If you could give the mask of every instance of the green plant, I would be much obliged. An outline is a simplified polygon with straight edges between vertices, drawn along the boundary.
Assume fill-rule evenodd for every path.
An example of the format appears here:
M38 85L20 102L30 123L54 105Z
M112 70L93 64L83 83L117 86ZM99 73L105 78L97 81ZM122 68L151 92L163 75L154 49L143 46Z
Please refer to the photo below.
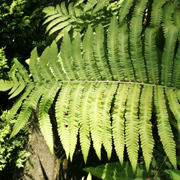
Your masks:
M6 52L6 56L8 60L8 65L10 65L10 61L15 57L17 57L20 61L23 60L23 61L28 57L31 50L36 46L38 46L42 48L42 49L46 46L47 42L45 40L48 38L44 36L45 29L42 25L44 13L43 14L42 10L45 6L50 5L47 0L41 0L43 1L37 0L1 0L0 3L0 48L2 47L6 47L5 52Z
M144 177L143 176L143 170L138 167L137 166L137 170L136 174L134 174L131 167L129 163L127 162L122 165L121 164L116 162L117 163L108 163L104 165L102 165L95 167L88 167L83 170L101 179L110 180L108 179L117 180L142 180L146 178Z
M127 162L125 162L122 166L121 164L116 162L111 162L113 163L107 163L104 165L102 165L94 167L89 167L84 169L84 171L85 171L96 177L100 178L98 179L109 180L109 179L116 180L137 180L154 179L159 180L163 179L167 179L171 178L173 180L179 180L180 176L180 172L179 170L169 169L164 171L164 176L163 178L159 175L157 170L150 170L150 172L145 171L144 167L140 165L137 166L137 170L136 173L133 173L130 164ZM170 174L170 178L169 176Z
M121 164L123 162L125 145L134 172L138 163L139 140L140 135L141 146L147 171L149 170L155 141L153 137L152 126L156 126L154 120L152 120L152 113L156 113L157 131L163 146L163 148L175 169L177 168L176 161L176 145L174 139L174 133L178 133L180 126L180 76L179 72L180 62L180 54L179 35L180 23L179 18L180 12L175 5L165 0L154 0L153 2L145 0L128 1L124 1L118 14L112 17L108 28L104 28L102 23L93 28L89 25L82 38L78 31L74 37L65 32L63 38L60 53L55 42L50 46L46 48L40 57L38 57L36 48L32 51L29 65L30 75L26 70L15 58L14 65L15 70L9 81L0 80L0 91L6 91L10 90L10 98L19 95L11 110L8 112L7 121L11 120L17 113L17 119L11 137L15 136L19 131L28 121L34 108L39 104L39 122L42 133L51 152L53 153L53 135L51 122L48 113L51 106L55 100L55 112L59 135L67 156L72 161L74 152L76 147L78 132L79 134L82 153L86 163L92 139L94 149L99 159L101 159L101 149L103 145L109 159L111 158L112 148L113 144ZM174 127L173 131L169 120L172 115L171 121ZM148 9L152 13L146 13Z
M7 165L14 169L15 167L20 168L24 166L24 163L30 155L31 154L24 149L25 142L26 144L28 131L27 129L22 131L21 132L20 134L10 140L9 141L9 137L12 131L12 127L14 126L16 120L12 119L8 122L6 121L6 117L7 113L8 112L4 111L0 118L0 172L5 169Z
M7 61L6 57L5 56L4 48L1 48L0 51L0 79L1 77L2 79L4 70L8 68Z
M43 9L43 12L46 13L44 24L48 24L46 30L49 34L50 35L54 33L57 33L56 41L60 40L64 35L65 32L70 32L75 36L77 32L82 32L87 29L88 25L95 27L100 23L105 27L108 27L109 24L112 16L118 13L120 7L123 8L122 1L119 1L111 2L111 4L109 0L93 1L89 0L86 4L84 1L78 1L69 3L67 7L65 2L59 3L56 7L52 6L47 7Z

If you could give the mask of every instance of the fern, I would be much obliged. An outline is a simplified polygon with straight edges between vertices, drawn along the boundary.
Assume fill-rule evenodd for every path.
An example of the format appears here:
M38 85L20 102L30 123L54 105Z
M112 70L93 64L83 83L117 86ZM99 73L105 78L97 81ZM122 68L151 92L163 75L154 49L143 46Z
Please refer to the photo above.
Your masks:
M169 174L171 178L171 179L176 180L178 180L180 177L180 171L176 170L165 170L165 172Z
M115 98L114 108L112 116L113 118L112 127L114 143L116 152L121 163L122 165L123 163L124 150L125 144L125 138L124 133L125 129L124 125L125 119L124 121L125 107L126 107L125 105L127 100L127 96L129 91L129 85L125 84L121 84L123 85L119 85L119 87L117 91L117 94Z
M141 140L144 159L145 159L146 169L149 170L149 168L152 156L154 144L154 142L152 134L152 125L150 121L151 120L152 104L153 91L153 87L149 86L144 86L142 90L142 92L140 102L140 119L139 126L140 138Z
M47 84L47 88L46 86L45 89L42 95L42 96L39 107L39 122L41 131L51 152L53 153L54 150L53 145L53 139L52 126L50 120L49 115L48 113L51 106L53 102L55 96L59 88L59 83L55 83L51 84Z
M176 169L175 147L175 143L173 139L173 136L171 128L169 122L168 118L168 114L165 101L164 94L164 88L160 87L156 87L158 88L155 88L155 102L157 118L158 125L157 125L160 138L164 147L164 149L171 162Z
M111 17L114 15L112 14L118 14L119 8L120 8L122 3L121 1L115 2L111 2L108 0L90 0L85 3L84 0L83 1L75 2L68 3L67 7L66 8L65 2L63 2L55 7L51 6L44 8L43 12L47 15L45 15L46 21L45 19L44 24L48 23L47 27L47 31L50 35L56 32L57 33L58 31L58 34L56 38L56 41L58 41L63 37L65 32L73 32L75 36L77 32L81 32L86 29L87 26L90 25L93 27L97 27L100 21L106 28L109 25Z
M144 171L139 168L138 167L138 172L136 172L136 174L133 173L131 169L130 164L126 162L124 165L120 165L119 163L108 163L104 165L102 165L95 167L88 167L83 170L91 174L96 177L101 178L99 179L110 180L108 179L117 180L139 180L143 179L142 176L143 172Z
M164 150L173 166L176 168L176 162L175 143L168 112L172 113L177 121L177 125L179 129L180 100L179 79L179 42L177 43L179 36L179 26L176 9L174 9L172 19L176 19L170 24L166 23L166 30L162 35L165 40L163 50L157 46L157 36L161 33L160 26L162 22L161 15L167 12L163 5L169 6L166 1L158 2L160 1L149 2L147 7L147 1L137 0L139 1L123 1L119 13L107 17L108 24L104 25L102 20L98 25L97 21L95 27L93 23L80 35L79 28L75 34L68 33L67 29L64 30L63 39L59 53L55 42L45 49L41 56L38 55L36 47L31 53L29 66L30 74L16 59L11 69L9 80L0 80L0 90L9 92L10 99L17 97L13 106L9 111L7 118L9 120L13 118L17 118L11 137L15 136L28 121L34 109L39 103L39 120L40 128L52 153L53 151L53 134L50 120L48 112L53 102L55 103L55 113L58 133L67 156L72 162L78 136L79 137L84 161L87 162L88 155L92 140L93 147L100 160L102 145L107 153L107 158L111 159L112 148L114 147L121 164L123 164L124 151L127 149L128 156L134 172L135 172L138 160L139 144L139 136L147 170L149 170L154 146L154 141L152 133L152 125L151 118L154 104L157 118L157 132L163 145ZM146 8L153 9L150 14L151 22L144 27L143 22L144 12ZM69 13L63 3L56 7L56 11L61 13L62 18ZM58 17L50 7L47 12L52 15L47 21L52 21ZM133 15L129 17L129 10L131 7L133 11ZM100 2L96 2L92 7L100 6ZM73 5L78 7L79 5L71 4L69 8L72 10ZM145 38L141 37L143 32L145 32ZM105 5L99 12L105 9Z
M82 98L84 102L81 106L80 109L79 124L80 138L80 142L83 154L84 161L87 162L87 159L90 147L91 142L90 141L90 123L89 119L90 119L89 115L89 111L91 107L91 101L93 93L93 88L94 88L92 83L86 83L84 89L83 97Z
M113 79L117 79L118 80L122 78L123 76L122 71L119 71L120 67L121 69L120 64L118 52L118 41L116 41L116 39L118 35L118 22L115 16L112 19L111 23L108 30L108 35L107 39L108 43L108 54L109 64L110 64L113 76Z
M138 85L132 85L129 92L130 98L128 98L127 103L126 111L125 115L126 119L126 126L125 131L126 139L126 143L128 155L132 165L133 171L135 171L137 163L139 146L138 141L139 140L138 135L139 128L138 115L138 105L139 101L140 89L141 87Z

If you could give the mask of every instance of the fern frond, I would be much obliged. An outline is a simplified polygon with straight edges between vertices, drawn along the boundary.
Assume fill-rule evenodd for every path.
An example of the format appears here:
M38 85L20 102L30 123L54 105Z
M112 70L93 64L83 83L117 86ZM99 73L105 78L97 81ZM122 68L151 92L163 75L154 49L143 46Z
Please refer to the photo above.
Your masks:
M49 15L53 15L60 12L60 8L59 4L57 5L55 6L57 7L52 6L46 7L43 9L43 12L46 13L45 17L48 17Z
M23 79L21 75L18 73L17 72L18 81L19 85L16 90L9 93L10 94L12 95L8 98L11 99L20 94L24 89L26 85L26 84Z
M80 35L78 32L77 35L75 37L73 42L72 43L71 50L72 48L72 57L74 61L74 65L78 73L78 79L82 80L86 80L87 78L87 76L85 72L85 63L82 57L81 44L81 40Z
M105 47L104 36L104 30L102 25L100 24L99 24L96 30L96 34L94 35L93 42L93 46L94 54L99 71L101 75L101 79L104 80L111 80L112 78L111 79L111 74L108 67L107 61L105 57L105 50L104 45Z
M70 16L75 16L76 14L75 15L75 10L74 9L76 8L76 4L75 6L73 2L71 2L70 4L69 2L68 8L68 12Z
M146 5L148 1L149 0L136 0L136 2L134 10L133 16L139 16L143 17L144 12L146 7Z
M50 31L49 29L49 35L50 35L60 30L64 29L70 25L74 22L76 21L74 19L70 19L64 18L62 17L61 19L59 17L58 21L60 19L62 22L62 18L63 20L64 21L59 24L57 23L59 22L54 22L56 23L56 27L55 25ZM67 32L67 29L66 30Z
M48 47L47 47L39 58L36 49L32 51L29 65L30 75L16 59L11 71L8 73L10 81L6 81L0 80L0 90L5 91L9 91L10 99L20 94L14 105L8 114L7 119L17 118L11 137L17 134L20 130L28 121L34 109L40 100L39 122L41 130L49 147L51 152L53 152L53 138L52 127L48 113L58 91L59 91L55 105L55 113L57 124L58 133L67 157L72 161L76 146L78 137L80 137L80 143L84 160L86 163L92 139L94 150L100 160L102 145L107 153L107 158L111 159L112 148L113 146L122 165L123 161L125 145L134 172L137 166L139 145L139 135L140 133L141 145L147 171L150 166L154 143L150 122L153 110L152 105L154 100L157 118L158 133L164 149L172 164L176 169L175 144L168 116L169 108L172 112L180 129L180 89L180 75L179 71L180 65L180 48L178 40L180 37L178 14L165 0L160 1L156 0L148 2L147 0L126 0L116 1L119 6L115 8L115 13L111 8L112 1L104 0L97 1L91 0L85 2L80 0L77 4L71 3L68 5L63 2L54 9L52 7L45 9L47 15L45 23L49 23L48 30L50 34L60 30L56 40L64 37L58 54L58 48L55 41ZM147 23L142 22L145 16ZM132 5L132 13L128 13ZM162 21L162 14L164 12L164 18ZM153 98L153 89L154 93L155 100ZM120 7L119 15L117 11ZM162 44L158 43L161 39ZM170 17L166 14L166 10ZM164 35L162 32L163 27ZM168 106L165 105L169 102Z
M52 15L45 20L43 24L44 25L49 22L53 20L53 23L55 21L54 20L58 18L59 17L61 17L61 14L56 14ZM49 9L53 8L52 12L53 10L54 12L54 8L53 7L48 7L48 9ZM47 8L46 9L45 7L44 12L47 13L47 10L46 12ZM56 24L54 24L54 25L55 25Z
M14 117L17 113L17 112L21 106L22 106L23 102L31 92L34 88L34 86L35 85L31 84L29 85L25 88L25 92L22 94L21 95L15 102L13 105L13 107L9 110L6 119L7 117L7 121L10 121L13 117L14 119Z
M167 27L174 24L173 21L172 17L175 9L175 6L170 3L172 2L167 1L169 2L165 2L167 3L163 6L163 18L162 19L165 27Z
M38 62L37 58L38 60L37 47L36 49L35 47L31 53L29 67L31 74L34 80L34 82L40 82L41 78L40 70L37 70L38 65L39 66Z
M93 54L93 50L92 43L91 44L93 37L93 32L91 27L89 26L85 34L83 42L83 46L84 54L83 58L85 63L85 67L86 67L85 71L88 76L88 79L96 80L101 79L101 77L99 73L97 68L97 64L95 62Z
M14 84L14 82L12 81L4 80L0 79L0 91L7 91L13 88Z
M119 17L119 23L121 24L124 20L126 16L129 12L130 9L133 4L134 0L124 0L122 3L120 10Z
M180 102L180 90L177 90L176 93L178 99Z
M62 72L62 68L59 60L58 53L57 45L56 44L54 40L53 42L49 48L48 55L47 59L48 57L50 60L49 62L48 60L48 65L51 72L52 72L53 76L56 80L57 81L65 79L65 75L63 71Z
M93 9L93 7L97 4L97 0L89 0L85 6L84 8L84 12L86 12L92 9Z
M14 93L18 88L20 86L20 82L18 80L16 76L18 75L16 75L12 77L13 85L13 86L8 94L10 95Z
M157 28L146 28L145 35L145 57L147 65L148 77L148 79L149 83L158 84L159 82L159 77L158 60L158 56L156 44L156 38Z
M50 64L49 60L51 57L51 51L49 50L53 49L48 46L43 52L40 58L39 59L39 66L42 78L47 81L52 81L53 78L54 80L54 75L51 70L49 64Z
M111 70L113 77L114 80L123 80L123 74L121 70L120 72L121 67L120 66L120 61L118 53L118 41L116 40L118 36L118 22L115 16L114 16L111 21L108 31L107 43L108 51L108 57Z
M145 64L144 59L142 52L141 36L142 28L142 17L138 16L134 16L131 21L130 28L130 47L131 59L133 63L135 73L137 81L142 82L146 82L147 80Z
M179 29L180 31L180 17L179 19L180 15L180 11L179 10L175 8L174 14L173 15L173 19L175 26L177 26ZM179 42L180 40L180 32L179 30L178 37Z
M67 15L68 13L66 6L66 3L64 2L63 1L60 5L61 11L63 15Z
M85 171L92 174L94 176L100 178L98 179L109 180L141 180L146 179L142 177L143 175L143 170L139 168L137 173L133 173L131 167L129 163L127 162L122 165L121 165L117 162L110 162L112 163L107 163L104 165L102 165L94 167L88 167L83 170Z
M108 160L110 160L112 151L112 132L110 118L110 114L111 104L113 100L115 92L116 92L117 88L117 84L115 83L110 83L106 85L104 93L102 109L102 125L103 141L103 145L107 153Z
M179 19L180 15L180 11L177 9L174 10L173 18L174 24L180 28L180 17Z
M40 98L43 92L45 87L42 85L37 85L35 89L33 90L29 96L24 102L22 106L20 114L17 117L17 119L10 137L11 138L17 134L24 126L28 121L32 113L32 112L37 105Z
M80 137L80 141L83 157L86 164L87 160L87 159L90 147L90 127L89 123L90 121L89 112L91 108L91 101L93 93L92 92L94 91L94 87L93 83L86 83L84 88L84 92L82 98L82 103L80 107L79 125L80 127L79 131Z
M75 3L75 7L78 6L84 2L84 0L77 0Z
M162 20L163 12L162 7L166 2L168 0L154 0L152 6L151 17L150 26L152 27L156 27L158 26L159 28L160 24L161 20Z
M60 87L60 84L58 83L50 83L45 86L45 91L44 89L43 94L40 102L39 109L39 126L42 133L45 139L46 143L49 148L51 153L53 154L54 150L53 145L54 143L53 138L52 125L50 121L49 112L49 110L54 100L56 94Z
M70 99L70 101L68 113L69 113L68 117L68 121L69 137L69 141L70 157L71 162L73 158L73 156L77 142L77 137L78 133L79 125L80 108L81 102L84 86L82 85L85 85L80 83L76 84L77 83L73 84L72 91Z
M101 150L103 139L103 132L101 127L102 123L102 110L103 94L105 90L105 86L104 83L96 83L94 86L94 90L92 96L91 107L89 115L90 119L90 127L91 135L93 143L93 146L96 153L99 159L101 159Z
M126 143L127 151L132 167L133 171L135 172L137 164L138 157L139 143L139 137L138 133L139 129L138 110L139 104L139 99L141 86L137 84L135 85L131 85L131 87L129 91L126 108L125 118L126 118L125 132L126 138Z
M65 33L64 37L63 38L62 46L61 47L61 51L60 55L62 60L63 66L66 72L66 74L69 80L74 80L78 77L76 71L74 71L72 58L71 43L70 38L68 34L69 33Z
M109 0L99 0L95 8L93 9L93 13L99 12L98 11L103 9L104 8L108 6L109 2Z
M16 59L14 59L14 62L16 67L18 71L18 72L24 80L25 82L29 82L30 80L29 76L27 71L21 63L18 63L20 62Z
M70 25L67 25L64 29L60 31L55 40L57 42L64 36L65 32L69 32L72 28L74 26Z
M62 143L64 149L66 153L66 156L68 159L70 150L69 143L70 145L69 132L69 128L68 126L69 122L68 115L70 96L72 87L73 86L68 83L64 83L62 86L62 87L57 100L56 103L55 108L57 125L58 129L58 133Z
M169 169L164 171L169 174L171 178L171 179L176 180L180 179L180 171L178 170L171 170Z
M53 34L53 33L62 29L70 25L71 23L76 21L77 20L69 15L65 6L65 3L61 3L61 8L59 5L55 8L51 6L50 6L46 8L44 8L43 12L47 13L46 14L45 18L46 17L47 18L44 23L44 24L49 23L46 29L46 31L49 31L49 35Z
M180 44L177 50L177 52L175 56L173 70L172 85L179 88L180 86L180 72L179 74L180 66Z
M141 142L141 146L143 151L143 154L145 161L147 171L149 171L149 168L152 156L154 144L154 142L152 134L152 125L150 121L151 120L152 112L152 103L153 91L153 87L149 86L143 86L141 95L140 100L140 114L139 129Z
M119 50L118 48L120 63L122 73L123 71L124 80L127 81L135 81L133 69L132 64L129 53L129 41L127 32L128 32L127 24L124 20L124 22L122 22L119 28L118 34Z
M167 98L169 103L169 106L177 121L177 123L179 131L180 131L180 105L178 101L177 96L175 92L172 88L167 88L166 91Z
M176 162L175 141L174 143L173 136L173 135L169 121L168 114L165 100L164 89L163 87L156 87L155 90L155 103L157 119L158 134L159 134L161 142L162 142L164 149L170 161L174 167L175 168L177 167Z
M117 154L119 159L121 163L122 165L123 163L124 152L125 140L124 134L125 132L125 128L124 124L125 120L124 119L127 97L128 97L129 87L131 85L127 84L120 84L117 90L117 94L115 95L115 99L112 116L113 120L112 123L112 127L113 137L116 154Z
M162 69L161 70L161 84L170 86L171 85L172 71L173 66L173 62L175 47L177 39L178 33L178 28L176 26L172 25L168 28L165 45L162 56L162 61L161 65Z

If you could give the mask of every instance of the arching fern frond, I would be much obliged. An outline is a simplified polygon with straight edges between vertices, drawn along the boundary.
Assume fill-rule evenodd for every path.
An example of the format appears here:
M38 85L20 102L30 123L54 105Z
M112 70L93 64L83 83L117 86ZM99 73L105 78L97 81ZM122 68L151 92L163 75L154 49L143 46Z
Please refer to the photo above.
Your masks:
M109 120L111 117L109 111L110 113L111 108L111 104L113 100L115 92L116 92L117 88L117 84L115 83L109 83L111 84L107 84L107 87L106 85L104 93L103 102L104 102L102 108L102 124L103 140L103 145L107 153L107 156L110 161L112 150L112 143L111 126L111 122Z
M14 119L14 117L17 113L17 112L20 108L21 107L23 102L31 92L34 88L34 86L35 85L31 84L25 89L24 93L19 96L21 97L17 97L19 98L14 102L13 106L9 111L7 115L7 121L10 121L13 117Z
M128 31L127 23L125 20L122 24L121 22L118 33L118 42L119 50L118 48L120 63L121 70L123 74L123 76L125 81L134 81L135 79L134 74L134 70L131 61L129 51L129 42L128 38L129 38L127 33Z
M37 105L40 98L42 94L45 87L46 86L40 85L38 86L31 92L29 96L24 102L22 106L20 114L18 114L17 120L14 126L13 130L11 134L11 137L15 136L19 131L20 129L24 127L24 126L28 121L33 111Z
M96 83L94 86L93 95L92 93L92 98L91 107L89 115L90 119L90 128L93 144L93 146L97 155L100 160L101 158L101 150L103 139L103 129L101 127L102 121L105 119L102 119L102 108L103 98L103 94L105 90L105 84L101 83Z
M168 0L164 0L158 1L160 0L154 0L152 5L151 18L150 26L155 27L159 26L157 27L159 27L162 19L163 13L162 7L166 2Z
M177 27L178 26L171 25L168 29L166 40L163 53L162 56L162 62L161 67L162 65L161 76L161 84L170 86L171 84L172 79L172 75L173 61L175 48L178 34L179 30Z
M125 144L125 138L124 134L125 130L125 121L124 117L126 106L127 96L128 98L129 86L131 85L125 84L120 84L117 90L117 95L116 93L115 99L113 111L112 117L113 119L112 124L112 128L114 143L116 152L121 163L122 165L123 163L124 152Z
M138 157L139 143L139 137L138 139L139 133L138 135L139 127L138 112L139 100L140 92L141 88L140 85L131 85L129 92L129 94L130 98L128 98L127 103L126 112L125 114L126 122L125 126L126 144L128 155L134 172L135 172L137 164Z
M167 109L164 94L164 88L160 87L156 87L155 90L155 102L156 110L157 120L158 126L157 124L158 129L158 133L162 142L164 149L166 153L169 158L169 159L175 168L177 167L176 162L175 144L174 140L173 139L173 134L170 126Z
M148 76L149 83L157 84L159 83L158 60L158 55L157 51L156 42L157 28L147 28L145 32L145 57L147 66Z
M87 160L87 159L90 147L91 140L90 139L90 119L89 112L91 108L91 100L92 98L94 85L91 83L86 83L84 87L84 91L82 97L82 102L84 102L85 103L81 103L80 110L79 120L79 124L80 142L82 151L83 155L83 157L86 164Z
M45 90L43 92L39 107L39 122L41 131L49 148L51 153L55 152L54 151L53 138L52 126L49 115L49 109L50 109L53 102L56 94L60 87L60 84L58 83L49 83L45 88Z
M121 5L121 1L116 3L117 2L111 2L108 0L88 0L87 2L83 1L78 2L74 3L73 2L69 3L66 8L65 2L60 3L60 4L55 7L51 6L44 8L43 12L46 13L45 18L44 24L48 23L47 28L47 33L48 31L50 36L51 34L59 32L56 38L56 42L57 41L63 37L65 32L72 32L72 30L75 36L77 32L81 32L84 30L90 25L93 27L97 27L98 23L101 22L105 28L109 25L111 18L114 14L118 14L119 9ZM75 31L72 29L76 29Z
M101 151L103 146L107 154L107 158L110 160L113 146L122 165L123 163L124 152L126 148L132 167L135 172L138 160L139 142L139 136L147 170L150 168L151 159L154 145L152 130L153 120L151 123L151 118L154 104L157 118L157 132L163 145L164 150L173 166L176 168L176 160L174 136L169 121L169 116L168 112L173 114L179 127L180 100L179 79L179 43L177 43L179 35L179 25L177 20L170 25L166 25L168 31L161 35L161 19L162 11L166 11L164 7L165 1L160 1L149 2L147 7L147 1L137 0L139 1L123 1L121 5L122 7L118 14L108 16L106 20L109 21L106 28L102 21L96 22L96 26L90 25L81 35L78 28L76 34L68 33L68 29L64 29L63 39L59 52L55 42L45 49L41 56L38 55L36 48L32 51L29 65L30 76L20 63L16 59L10 74L9 80L0 80L0 91L8 91L11 98L17 97L13 106L9 111L8 116L8 120L15 118L16 122L11 137L17 134L20 130L28 121L34 109L39 103L39 122L41 130L52 153L53 151L53 136L50 118L48 112L52 104L55 103L55 113L58 133L67 157L72 161L76 146L79 136L84 160L86 163L91 143L99 159L101 159ZM77 15L78 11L75 10L73 4L69 5L67 10L66 5L62 4L56 8L57 13L54 14L54 10L48 9L49 16L47 22L51 22L59 17L55 14L61 13L62 17L68 14L73 16L73 12ZM146 8L152 10L150 14L150 23L143 25L143 18ZM161 43L163 48L159 48L157 41L160 34L165 41ZM130 16L129 11L131 7L134 13ZM144 32L145 39L141 34Z
M175 117L177 121L177 125L180 132L180 109L178 100L176 91L173 91L175 90L169 88L169 89L166 90L166 92L169 103L170 108Z
M118 36L118 22L115 16L114 16L111 21L108 31L108 35L107 39L108 43L107 48L108 46L108 55L109 63L111 67L111 70L113 75L113 79L117 79L118 80L123 78L123 76L122 71L119 71L119 69L121 69L119 57L118 52L118 41L116 39Z
M121 9L120 7L119 20L120 24L121 24L126 16L129 12L130 9L133 4L133 0L125 0L127 1L123 1L122 4Z
M60 93L56 102L56 107L55 105L56 111L56 118L58 130L58 133L61 139L61 141L66 153L66 156L68 159L70 151L69 146L70 138L69 140L69 135L68 124L69 124L67 116L68 116L68 112L69 106L70 95L72 87L69 83L66 83L65 85L64 83L61 89Z
M180 44L177 50L177 52L175 56L174 63L173 75L172 80L172 85L176 87L180 87L180 75L179 71L180 67Z
M84 86L84 84L78 83L76 84L74 84L72 88L72 91L70 99L70 104L68 112L69 116L68 117L69 121L68 125L69 133L69 139L70 157L71 162L73 158L73 157L77 142L77 138L79 126L79 120L80 112L81 114L79 107L80 109L82 97ZM74 98L75 97L77 98Z
M140 106L140 113L139 130L140 134L141 146L143 151L143 155L145 160L146 169L149 170L150 165L153 151L154 143L153 137L152 134L152 123L150 122L152 114L152 104L153 98L152 100L153 94L153 87L149 86L144 86L141 93Z
M10 90L13 86L14 85L13 81L9 81L3 80L1 78L0 83L0 91L6 91Z

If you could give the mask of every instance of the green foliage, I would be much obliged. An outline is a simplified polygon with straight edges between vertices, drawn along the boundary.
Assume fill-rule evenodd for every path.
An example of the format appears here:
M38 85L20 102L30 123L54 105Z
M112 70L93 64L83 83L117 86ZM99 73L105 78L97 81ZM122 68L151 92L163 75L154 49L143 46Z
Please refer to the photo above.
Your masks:
M107 163L104 165L102 165L94 167L88 167L83 169L83 170L92 175L99 178L99 179L108 180L110 179L115 180L135 180L154 179L158 180L162 179L166 179L179 180L180 176L180 171L172 169L169 167L171 169L165 170L161 170L161 173L159 172L160 170L161 169L154 169L152 168L149 172L145 171L145 170L142 164L139 164L135 173L132 172L132 169L129 163L127 162L126 162L122 165L121 165L117 162L110 162L112 163ZM163 171L163 175L161 174L162 173Z
M0 51L0 78L2 78L4 70L8 68L7 61L7 60L5 56L4 48L1 48Z
M165 172L169 174L172 180L176 180L180 179L180 171L178 170L165 170Z
M84 170L92 175L104 180L110 180L108 179L117 180L142 180L146 177L143 177L143 170L138 167L137 170L136 174L134 174L130 165L128 162L127 162L122 165L121 165L118 163L108 163L104 165L102 165L95 167L89 167L84 169Z
M56 40L57 41L63 37L65 32L70 32L74 34L74 37L78 31L82 33L82 31L87 29L88 25L92 25L91 26L96 28L99 23L103 24L104 27L108 27L109 24L112 16L116 14L118 14L119 8L121 7L122 1L119 1L111 2L108 0L102 0L98 1L94 0L90 0L86 3L83 1L78 1L69 3L67 7L65 2L59 3L56 7L50 6L43 9L43 12L46 13L44 24L48 24L46 30L49 34L50 35L54 33L58 34L57 35Z
M6 120L7 113L8 112L4 111L0 118L0 171L1 171L6 168L7 164L9 166L11 166L11 168L16 168L14 167L20 168L24 166L24 162L26 161L30 154L30 153L25 150L24 147L25 144L27 140L26 135L27 137L28 131L27 129L22 131L21 132L20 134L10 140L9 141L9 137L12 131L12 127L14 126L15 122L15 120L10 120L8 123Z
M19 60L23 60L24 62L24 59L29 57L29 53L33 48L35 46L44 47L46 44L45 39L46 41L46 37L44 35L45 30L42 26L42 22L44 14L42 11L43 8L48 5L48 1L46 0L40 0L42 1L36 0L1 0L0 3L0 48L2 47L6 47L5 51L6 53L7 58L10 60L15 57L18 57Z
M23 128L28 121L35 107L39 104L39 122L42 133L52 153L54 152L52 127L48 113L53 103L55 104L55 113L58 131L62 144L67 156L72 161L76 146L79 133L83 157L86 163L92 139L92 144L98 158L101 159L101 151L103 146L107 154L107 159L111 158L113 145L120 161L123 165L125 146L134 173L138 163L138 154L141 146L145 163L146 169L149 170L153 154L154 145L156 140L153 136L152 125L157 127L157 133L163 146L163 149L172 165L177 169L176 158L176 147L174 135L176 131L171 129L170 119L178 130L180 126L179 116L180 110L180 87L179 80L180 74L176 71L172 71L179 62L179 33L180 29L178 23L174 23L173 18L160 18L168 12L177 20L178 13L174 13L176 8L175 5L165 1L159 4L157 0L151 2L140 0L132 1L123 1L118 13L107 16L107 23L100 23L95 19L96 25L92 22L88 23L88 28L80 35L78 26L74 26L76 33L72 34L61 24L67 22L64 18L69 17L66 7L63 3L54 10L51 6L45 10L49 13L47 22L52 21L49 29L57 23L62 25L60 29L64 27L63 38L59 54L58 48L55 42L45 49L39 58L36 48L32 51L29 64L30 76L22 65L15 59L13 68L10 72L10 81L0 80L0 90L5 91L9 90L10 98L18 96L12 108L8 113L7 120L9 121L15 117L17 118L14 128L11 134L11 139ZM95 5L98 6L97 1L89 1L87 12ZM145 11L147 8L152 13L148 13L146 18L151 20L144 25ZM152 114L156 114L157 126L152 119ZM158 41L161 36L164 40L159 48ZM106 13L106 8L100 8L102 13ZM61 20L54 22L59 15ZM131 16L130 7L134 11ZM163 28L159 25L163 22ZM171 119L172 115L177 119ZM139 134L141 139L139 144ZM90 2L95 4L91 6ZM156 17L158 12L159 18Z

